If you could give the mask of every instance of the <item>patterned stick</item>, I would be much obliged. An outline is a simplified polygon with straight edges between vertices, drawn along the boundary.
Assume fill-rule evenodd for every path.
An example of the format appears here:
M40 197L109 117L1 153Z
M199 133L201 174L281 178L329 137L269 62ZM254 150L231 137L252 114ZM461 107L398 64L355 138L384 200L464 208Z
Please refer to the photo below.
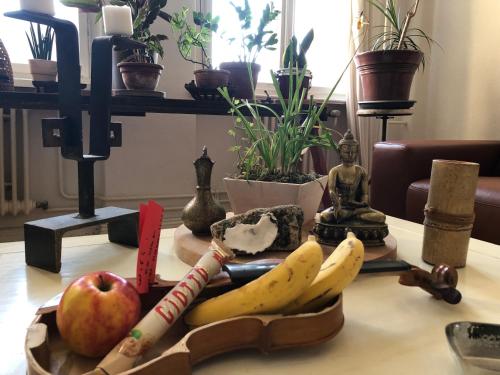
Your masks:
M229 250L213 241L211 246L211 250L204 255L193 268L129 333L128 337L122 340L98 365L90 374L112 375L117 374L132 368L140 357L159 340L176 321L190 304L195 299L212 277L219 273L223 264L233 256Z

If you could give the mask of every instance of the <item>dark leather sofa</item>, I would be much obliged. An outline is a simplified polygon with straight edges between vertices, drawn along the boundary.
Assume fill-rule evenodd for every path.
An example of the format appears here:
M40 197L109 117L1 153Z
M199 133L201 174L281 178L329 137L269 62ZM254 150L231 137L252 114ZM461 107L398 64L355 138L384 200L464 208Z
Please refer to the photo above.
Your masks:
M389 215L423 224L424 216L423 210L427 200L432 162L433 159L459 160L480 163L480 169L479 178L475 201L475 220L472 237L493 243L500 244L500 141L449 141L427 140L414 140L410 141L382 142L375 145L374 149L370 190L371 206Z

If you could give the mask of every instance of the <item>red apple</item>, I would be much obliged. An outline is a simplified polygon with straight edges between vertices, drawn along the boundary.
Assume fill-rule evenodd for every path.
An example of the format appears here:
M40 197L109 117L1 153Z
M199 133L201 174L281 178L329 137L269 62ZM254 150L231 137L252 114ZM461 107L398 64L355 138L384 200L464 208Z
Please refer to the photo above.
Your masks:
M61 336L70 348L75 352L88 357L100 357L106 354L127 335L139 320L141 308L140 298L134 286L122 277L109 272L95 272L83 276L71 283L65 290L57 310L56 321Z

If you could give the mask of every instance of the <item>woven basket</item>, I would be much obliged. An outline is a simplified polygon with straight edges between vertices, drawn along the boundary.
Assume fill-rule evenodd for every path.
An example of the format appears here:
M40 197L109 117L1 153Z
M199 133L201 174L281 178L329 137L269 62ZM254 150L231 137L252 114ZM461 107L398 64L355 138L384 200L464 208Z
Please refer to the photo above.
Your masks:
M12 91L14 88L14 84L13 73L11 63L6 49L0 38L0 91Z

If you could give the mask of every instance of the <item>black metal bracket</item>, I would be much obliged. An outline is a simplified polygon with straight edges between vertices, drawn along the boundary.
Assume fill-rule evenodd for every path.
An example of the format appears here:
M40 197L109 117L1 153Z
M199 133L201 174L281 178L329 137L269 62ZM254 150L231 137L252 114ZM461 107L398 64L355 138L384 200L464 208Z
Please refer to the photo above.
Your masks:
M56 35L56 44L58 59L58 77L59 81L58 106L60 117L42 120L43 147L60 147L62 156L67 159L75 160L78 164L78 181L79 213L24 223L26 263L52 272L59 272L61 267L61 243L64 233L85 227L108 224L108 235L111 242L138 247L138 212L114 207L108 207L95 210L94 182L94 162L109 159L111 147L120 147L122 142L122 124L111 122L112 76L112 50L115 45L121 48L144 48L144 44L119 36L108 36L96 38L92 44L92 50L89 155L83 152L80 80L80 70L78 32L73 23L47 15L25 11L5 13L5 16L46 25L52 27Z

